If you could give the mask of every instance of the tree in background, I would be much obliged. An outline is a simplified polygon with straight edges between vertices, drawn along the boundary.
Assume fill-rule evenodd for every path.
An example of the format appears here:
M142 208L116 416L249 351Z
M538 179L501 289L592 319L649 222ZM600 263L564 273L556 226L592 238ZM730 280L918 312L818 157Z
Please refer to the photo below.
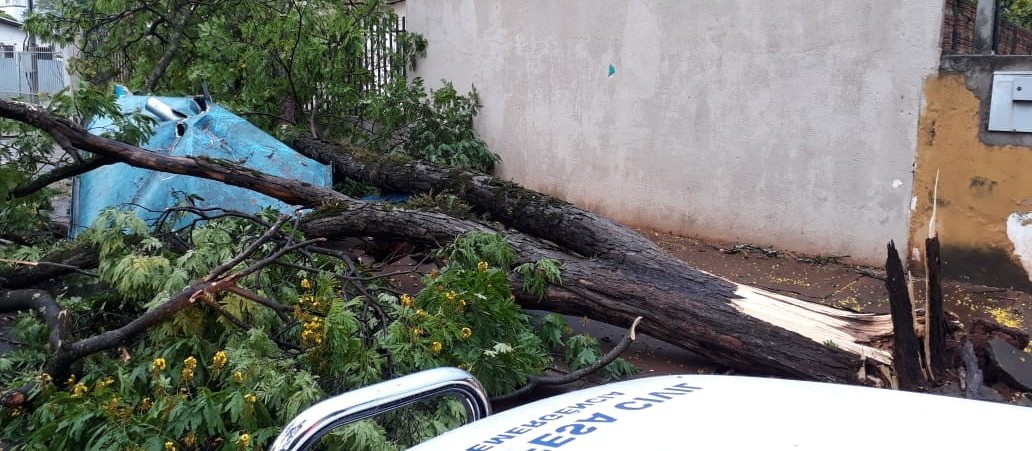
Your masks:
M1001 0L999 6L1001 9L1001 16L1005 19L1010 21L1023 27L1032 29L1032 0Z
M393 10L381 1L287 0L100 0L78 1L58 1L50 12L29 19L27 27L43 39L79 45L80 55L73 61L72 70L95 87L106 87L115 81L140 91L167 94L196 94L205 84L216 101L280 136L296 133L342 141L373 151L403 153L437 162L490 171L497 159L473 130L473 120L480 106L475 92L463 97L449 83L429 94L419 79L409 81L399 75L425 52L426 42L419 34L397 32L399 21ZM372 59L366 48L379 48L378 58Z

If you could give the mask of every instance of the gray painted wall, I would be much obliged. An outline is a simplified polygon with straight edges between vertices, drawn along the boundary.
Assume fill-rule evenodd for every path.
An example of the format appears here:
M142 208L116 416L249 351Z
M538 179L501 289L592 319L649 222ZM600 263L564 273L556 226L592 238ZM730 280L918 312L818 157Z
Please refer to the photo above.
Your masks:
M500 175L630 224L704 237L776 246L801 252L851 256L858 262L882 264L887 240L905 244L923 80L937 69L943 4L941 0L744 1L654 0L407 0L408 29L424 34L431 46L416 73L429 81L449 79L461 89L475 83L484 105L477 127L502 160Z

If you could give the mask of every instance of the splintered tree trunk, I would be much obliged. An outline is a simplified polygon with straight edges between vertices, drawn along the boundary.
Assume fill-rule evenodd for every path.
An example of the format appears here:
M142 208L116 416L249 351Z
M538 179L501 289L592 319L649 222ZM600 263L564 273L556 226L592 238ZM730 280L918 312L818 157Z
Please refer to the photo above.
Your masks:
M940 249L938 237L926 238L926 286L927 306L926 311L925 352L929 376L935 381L941 380L946 374L947 364L946 337L948 333L948 325L946 317L942 290Z
M550 197L483 174L457 169L444 169L418 162L402 163L355 158L326 143L308 142L326 152L316 158L333 164L336 172L373 183L387 190L411 192L447 191L463 198L481 212L509 227L500 231L486 225L441 214L416 211L361 202L332 191L260 174L246 174L248 170L211 160L165 157L137 148L86 134L80 127L18 103L0 100L0 116L26 122L51 133L59 143L116 159L138 167L209 178L252 189L294 204L316 205L329 201L335 205L304 221L300 227L310 237L377 236L441 244L469 231L500 232L517 251L522 262L554 257L563 263L563 285L549 287L544 299L525 297L520 300L527 307L586 316L626 328L639 316L645 317L638 330L705 356L718 363L742 372L857 384L865 365L890 366L891 354L870 345L892 333L889 316L852 313L783 296L722 279L681 262L635 232L608 219Z
M927 385L921 365L920 352L921 344L915 332L913 310L905 275L897 250L892 242L887 245L886 278L886 285L888 290L891 313L894 327L894 338L893 357L899 388L905 390L914 391L924 389Z

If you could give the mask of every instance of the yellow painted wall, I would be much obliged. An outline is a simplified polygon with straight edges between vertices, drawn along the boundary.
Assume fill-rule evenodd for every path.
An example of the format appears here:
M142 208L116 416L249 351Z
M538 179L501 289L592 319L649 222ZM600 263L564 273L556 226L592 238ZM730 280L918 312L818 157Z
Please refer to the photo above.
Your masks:
M967 278L976 282L1027 289L1032 287L1007 233L1007 220L1012 214L1032 211L1032 148L1021 146L991 146L980 141L979 132L985 127L982 113L988 106L965 84L965 74L945 73L928 79L925 85L925 107L920 119L918 146L914 187L915 201L909 233L911 248L923 245L932 211L933 188L937 172L939 176L938 194L937 227L943 249L943 271L948 276Z

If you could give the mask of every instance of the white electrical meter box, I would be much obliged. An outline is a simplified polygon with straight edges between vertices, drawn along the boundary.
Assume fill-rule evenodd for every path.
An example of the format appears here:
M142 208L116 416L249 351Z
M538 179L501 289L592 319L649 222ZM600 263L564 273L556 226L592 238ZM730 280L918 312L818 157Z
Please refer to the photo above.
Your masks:
M995 72L994 74L990 108L988 130L993 131L1022 132L1032 132L1032 72Z

